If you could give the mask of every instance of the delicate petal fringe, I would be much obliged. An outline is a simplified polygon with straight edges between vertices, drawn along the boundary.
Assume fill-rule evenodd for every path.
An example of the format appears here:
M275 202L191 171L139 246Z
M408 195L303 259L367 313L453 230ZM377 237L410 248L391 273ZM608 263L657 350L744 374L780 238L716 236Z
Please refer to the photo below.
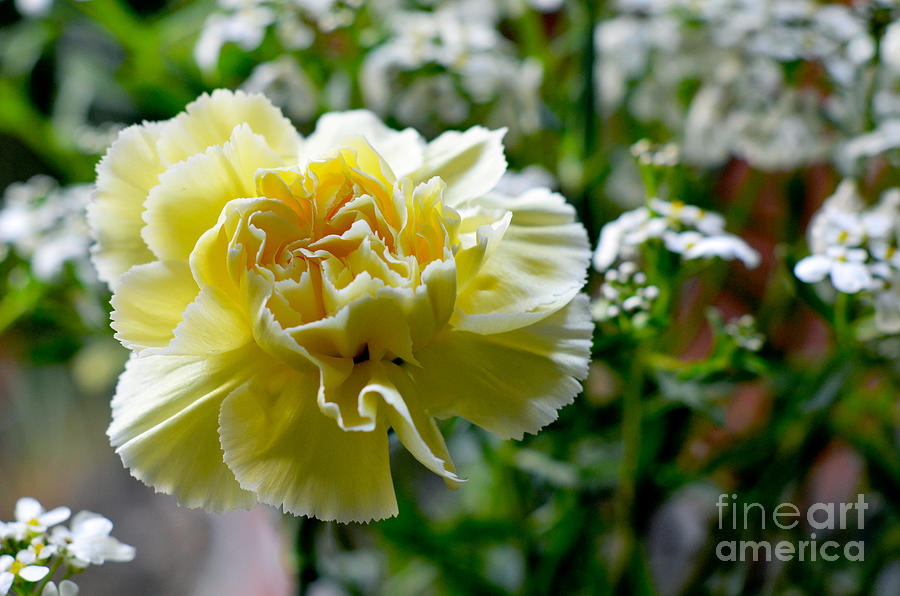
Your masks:
M504 333L485 335L453 330L417 353L422 368L408 367L410 374L429 411L440 418L459 415L501 437L521 439L524 433L534 433L557 417L557 409L570 403L581 390L581 382L587 375L593 326L589 311L589 300L585 294L579 294L568 305L531 326Z
M219 510L251 507L257 501L253 494L242 489L224 463L218 435L218 417L221 404L228 394L252 377L265 372L268 358L255 347L216 356L180 356L162 355L132 356L120 378L112 404L113 418L107 434L123 462L136 478L162 492L174 495L182 506Z
M368 433L343 431L334 420L322 414L316 404L317 378L292 372L276 378L246 384L231 394L224 402L219 419L221 443L227 464L242 487L255 493L261 502L281 507L287 512L297 515L311 515L323 520L367 522L397 515L397 505L391 478L386 427L380 425Z

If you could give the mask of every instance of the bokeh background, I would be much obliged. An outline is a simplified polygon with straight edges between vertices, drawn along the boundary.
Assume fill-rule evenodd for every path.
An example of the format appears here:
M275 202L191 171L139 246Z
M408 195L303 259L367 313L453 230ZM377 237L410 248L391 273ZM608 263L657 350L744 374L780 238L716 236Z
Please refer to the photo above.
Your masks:
M82 594L212 595L349 594L900 594L900 392L900 338L875 330L865 295L849 305L852 337L836 328L835 292L801 283L792 274L793 264L808 253L805 231L813 214L844 178L858 181L861 194L870 201L900 183L900 8L893 0L372 0L210 1L0 0L0 284L0 519L10 519L18 496L103 513L116 523L115 536L138 548L135 562L98 567L79 577ZM415 126L427 136L476 124L507 128L508 190L548 184L572 201L594 242L607 221L643 203L647 192L630 147L641 139L677 147L678 165L664 168L663 196L717 211L763 258L757 269L718 260L699 266L670 266L661 282L672 306L640 333L612 319L597 324L592 368L583 393L548 429L521 442L501 442L459 419L441 424L458 469L470 482L452 493L401 449L391 449L399 517L370 525L339 525L284 517L270 508L221 515L185 510L131 478L107 443L109 400L126 357L108 327L109 295L91 270L83 209L90 196L93 168L119 130L132 123L171 117L202 92L222 87L264 92L306 134L323 112L367 106L395 126ZM853 501L862 492L870 504L864 527L835 531L833 540L866 540L865 562L722 563L714 554L718 540L808 540L808 526L778 534L769 529L717 530L715 500L723 492L766 505ZM737 351L720 323L749 313L763 345ZM602 276L593 272L588 290L598 293Z

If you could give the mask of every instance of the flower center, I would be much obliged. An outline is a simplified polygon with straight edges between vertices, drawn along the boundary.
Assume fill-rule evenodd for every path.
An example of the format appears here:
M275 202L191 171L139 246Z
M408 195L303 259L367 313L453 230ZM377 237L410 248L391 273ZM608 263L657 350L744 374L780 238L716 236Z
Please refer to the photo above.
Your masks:
M438 178L418 184L407 178L397 179L379 155L361 139L354 145L340 150L324 159L312 161L304 168L259 171L256 181L258 198L233 200L225 209L224 218L216 225L219 246L215 254L224 255L229 273L239 287L243 276L252 275L257 281L252 285L267 295L264 302L280 325L286 329L327 318L359 298L381 296L385 291L411 293L423 283L422 274L433 261L452 260L458 244L459 214L443 204L444 182Z

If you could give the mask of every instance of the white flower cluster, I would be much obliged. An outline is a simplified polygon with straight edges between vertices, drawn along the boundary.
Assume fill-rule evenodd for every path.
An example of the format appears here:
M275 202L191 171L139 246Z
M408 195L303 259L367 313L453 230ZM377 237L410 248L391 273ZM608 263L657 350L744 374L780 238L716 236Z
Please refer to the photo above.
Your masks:
M18 500L14 513L14 522L0 522L0 595L7 595L12 588L19 594L31 594L39 596L75 596L78 592L78 586L67 578L91 565L98 565L108 561L121 562L131 561L135 555L134 548L120 542L110 535L113 525L109 520L99 514L83 511L73 516L70 528L61 525L70 518L71 510L65 506L46 511L36 499L25 497ZM50 580L59 568L64 568L64 577L58 586Z
M497 27L505 12L497 2L479 0L453 0L437 3L433 10L405 10L392 15L390 37L367 54L360 75L362 89L367 105L383 116L393 116L403 123L427 130L437 124L458 124L469 116L469 104L495 104L484 122L490 126L509 126L511 135L532 133L540 127L540 89L543 79L543 69L539 61L532 59L519 60L513 45L499 33Z
M760 255L737 236L725 232L725 219L719 214L677 201L668 201L652 197L647 205L624 213L602 228L598 245L593 257L593 267L603 273L618 260L635 260L639 255L640 246L651 240L661 240L665 248L687 260L718 257L727 260L739 259L748 268L755 268L760 262Z
M878 49L864 9L805 0L619 0L617 16L600 22L595 30L597 96L599 108L608 112L617 109L627 101L626 109L640 121L661 122L681 135L686 162L711 168L736 155L762 170L785 170L831 158L837 138L832 121L867 112L859 103L860 89ZM834 92L824 102L821 91L811 85L802 85L784 66L805 62L823 66ZM886 84L879 103L900 106L900 97ZM883 54L895 55L893 33L890 28L881 47ZM842 124L843 134L860 134L865 130L864 123ZM684 101L683 89L698 89Z
M73 263L80 279L87 281L95 278L92 267L88 261L90 238L85 214L85 209L92 191L92 185L84 184L61 187L50 176L38 175L24 182L10 184L5 190L0 208L0 260L4 259L9 249L13 249L20 257L30 260L33 275L44 281L51 281L60 274L66 262Z
M877 328L886 333L900 333L900 253L898 249L898 232L900 228L900 189L891 189L883 193L877 205L866 210L855 181L845 179L826 201L810 223L808 234L808 241L811 254L797 263L794 272L798 279L807 283L815 283L828 279L837 291L848 294L869 293L874 297Z
M221 48L228 42L237 43L245 52L259 47L269 26L275 25L277 37L284 48L290 50L307 49L313 42L317 31L330 32L353 23L356 12L362 4L362 0L290 0L286 1L264 0L218 0L219 11L212 13L205 21L202 32L194 48L194 59L203 70L211 70L217 65Z
M764 341L764 336L756 330L756 321L752 315L746 314L727 322L724 327L725 332L730 336L738 347L754 352L758 351L762 348Z
M608 269L605 273L603 282L599 292L599 298L592 303L592 312L594 319L602 321L613 319L621 314L625 314L633 318L636 323L640 321L640 317L646 317L660 291L658 287L653 285L648 285L646 274L638 270L637 264L632 261L624 261L615 268Z
M293 120L301 122L310 120L316 115L318 108L318 91L314 84L298 62L289 55L285 54L274 60L258 64L253 70L249 78L241 85L241 89L249 93L262 93L284 111L285 115Z

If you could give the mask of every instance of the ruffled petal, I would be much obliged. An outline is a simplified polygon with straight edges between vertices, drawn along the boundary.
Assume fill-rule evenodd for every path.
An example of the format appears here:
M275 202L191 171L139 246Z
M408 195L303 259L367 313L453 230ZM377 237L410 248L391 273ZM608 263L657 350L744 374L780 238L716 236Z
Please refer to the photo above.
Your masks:
M227 296L215 288L205 286L185 310L181 321L175 329L173 339L165 348L151 350L147 353L158 353L192 355L212 355L239 349L252 341L252 325L246 312Z
M571 402L581 389L580 381L587 376L593 325L591 321L587 295L579 294L565 307L531 326L504 333L485 335L453 330L417 353L421 368L407 367L427 410L440 418L458 415L504 438L521 438L525 432L534 433L557 417L557 410Z
M223 462L218 433L219 408L226 396L254 376L266 374L269 359L255 347L214 356L188 356L150 355L131 358L120 378L112 405L113 420L108 430L112 445L135 477L159 491L174 495L182 506L219 510L251 507L255 502L255 495L242 489Z
M445 132L429 143L424 150L424 164L410 176L418 182L424 182L438 175L447 185L444 195L444 202L452 207L466 200L481 196L492 190L505 172L507 167L502 141L507 129L492 131L476 125L464 132L452 131Z
M254 492L262 502L281 507L288 513L344 522L377 520L396 515L397 505L390 474L387 432L380 424L370 432L341 430L335 421L322 413L316 404L317 382L316 376L287 372L280 376L246 384L231 394L223 404L220 417L220 436L226 462L243 488Z
M457 488L463 481L456 473L444 440L432 416L426 410L418 390L405 370L409 367L402 367L390 362L383 362L375 364L371 379L366 390L379 395L384 402L388 422L409 452L428 469L443 478L449 487Z
M111 316L115 337L127 348L138 351L150 347L164 347L173 339L175 327L181 322L185 309L197 296L199 289L187 264L181 261L163 262L156 261L134 267L122 276L111 301L113 309Z
M330 155L344 147L356 137L362 136L387 163L397 176L405 176L419 168L423 162L424 140L415 129L409 128L399 131L387 127L376 115L366 110L327 113L317 120L315 131L303 142L300 153L300 163Z
M456 474L443 438L432 417L423 406L417 390L403 366L391 362L370 360L356 364L351 375L338 385L324 388L320 385L317 402L321 411L336 421L340 428L348 432L365 432L376 431L379 427L379 415L387 421L410 453L431 471L443 477L450 487L456 487L463 481Z
M152 253L141 238L143 204L151 189L158 184L158 178L165 168L160 160L156 147L162 125L146 123L127 128L121 132L97 167L97 181L93 200L87 209L88 217L93 237L96 242L92 249L92 259L101 280L115 287L117 278L133 266L155 260Z
M235 127L244 123L255 133L262 136L269 147L281 157L281 163L292 165L296 162L300 137L291 123L264 95L219 89L210 95L204 94L186 107L185 111L165 123L158 143L159 155L167 166L184 160L193 155L205 152L209 147L220 146L229 140Z
M479 333L498 333L529 325L558 310L571 301L585 283L587 269L591 256L588 240L583 226L575 221L574 209L560 196L543 189L537 189L526 194L522 202L524 209L520 214L513 199L497 201L495 206L512 208L512 219L502 238L471 279L461 280L454 315L451 322L457 329ZM490 205L490 199L485 197L480 203Z
M264 138L254 133L248 125L242 124L235 127L228 141L223 147L213 146L168 169L160 178L160 184L153 189L147 199L143 216L146 225L141 232L147 245L160 260L187 260L201 235L216 224L224 206L233 199L251 197L256 195L255 173L259 169L277 167L282 159L268 147Z

